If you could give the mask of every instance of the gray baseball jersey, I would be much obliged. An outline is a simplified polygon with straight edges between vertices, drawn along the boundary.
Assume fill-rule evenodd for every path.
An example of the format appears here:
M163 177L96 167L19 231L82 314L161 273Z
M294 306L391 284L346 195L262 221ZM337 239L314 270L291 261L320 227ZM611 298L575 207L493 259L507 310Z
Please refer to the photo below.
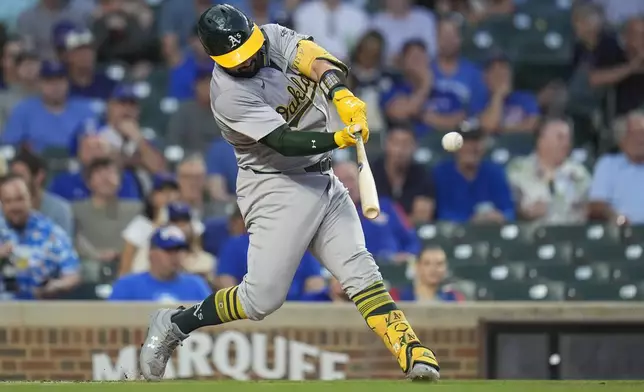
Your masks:
M262 68L256 76L246 79L233 77L216 66L213 72L210 94L213 113L225 139L234 147L239 167L261 171L287 171L307 167L321 160L325 154L303 157L286 157L257 141L287 122L292 130L303 131L332 132L327 126L330 116L328 102L316 83L301 75L291 67L296 53L297 44L300 40L311 38L276 24L261 26L269 42L269 55L271 66Z

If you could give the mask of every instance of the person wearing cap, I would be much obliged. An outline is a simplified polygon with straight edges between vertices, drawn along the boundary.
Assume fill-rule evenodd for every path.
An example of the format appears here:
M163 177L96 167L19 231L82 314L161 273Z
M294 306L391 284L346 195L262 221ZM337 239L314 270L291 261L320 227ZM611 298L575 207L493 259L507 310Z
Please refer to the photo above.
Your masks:
M390 88L382 93L381 100L385 113L389 119L400 122L411 122L414 126L414 130L417 138L421 138L433 131L453 131L466 117L465 105L454 92L440 90L436 88L436 81L429 64L429 55L424 42L419 40L413 40L405 43L402 49L402 76L395 79Z
M218 258L215 276L215 287L218 289L235 286L243 280L248 270L248 251L250 244L250 238L248 234L243 234L239 236L230 238L223 244ZM307 251L304 255L296 271L286 297L286 301L293 301L302 300L305 295L312 293L318 293L325 288L326 283L322 275L322 268L319 262Z
M141 245L137 248L135 256L130 264L130 268L127 272L123 267L119 268L121 273L147 271L150 267L148 241L155 229L161 225L170 224L179 228L182 230L188 243L187 253L184 260L183 267L187 272L198 274L202 276L210 282L212 279L215 268L215 257L203 250L200 239L204 229L203 223L195 218L191 209L187 204L180 202L170 202L161 212L166 217L162 217L163 223L158 226L154 226L148 231L141 225L143 233L139 234L139 241ZM147 233L146 238L142 237Z
M484 76L487 91L485 95L473 97L471 105L472 112L478 117L481 128L485 133L528 132L533 132L538 124L540 112L536 96L529 92L521 91L515 91L513 87L513 72L509 58L504 54L499 52L492 55L486 62Z
M197 301L209 295L211 291L207 283L201 276L185 272L183 267L189 246L189 242L183 231L177 226L170 225L157 228L149 240L149 270L142 272L122 276L114 282L109 301L150 301L172 303Z
M3 56L3 73L5 88L0 91L0 129L4 129L7 120L10 114L18 103L27 98L38 93L38 84L40 61L36 53L22 48L16 43L11 41L5 44ZM6 73L7 68L15 68L11 76ZM18 46L12 49L15 43Z
M168 96L181 100L186 100L194 98L196 93L195 88L195 80L200 69L209 69L212 71L213 65L212 61L203 48L198 36L196 26L193 25L193 30L189 40L189 45L176 54L168 58L170 69L168 91Z
M116 82L108 77L104 72L101 72L96 69L96 52L95 48L94 37L90 29L73 26L63 26L62 31L54 32L54 39L58 55L62 62L67 67L70 84L70 95L73 96L104 100L108 99L116 84Z
M142 188L137 177L132 170L123 167L121 155L107 137L106 133L99 132L98 125L96 119L89 119L75 133L69 145L69 155L78 159L78 167L56 174L50 183L49 191L71 202L89 198L91 194L86 175L86 169L95 159L113 159L118 165L120 172L120 187L118 191L118 199L131 200L141 200L143 193Z
M92 161L84 170L90 192L90 197L84 200L79 200L72 203L77 231L76 236L76 246L82 259L103 262L113 262L117 260L123 248L124 244L121 234L132 218L141 210L142 204L139 200L125 200L117 198L121 180L120 169L115 161L109 158L100 158Z
M194 98L183 101L176 112L170 117L166 134L166 143L169 145L179 145L186 151L190 153L194 152L205 153L209 145L215 141L221 139L221 132L212 114L212 110L210 104L210 83L212 67L209 63L206 67L202 66L198 67L194 84L194 89L195 93Z
M14 145L26 145L39 152L46 148L66 148L76 129L85 121L95 116L88 101L81 99L68 97L69 87L64 66L59 62L44 61L41 66L39 87L40 95L32 98L28 98L18 103L8 118L4 133L2 135L2 143Z
M485 150L484 134L479 128L461 132L464 140L463 146L454 154L454 158L435 165L433 173L436 189L436 220L460 223L488 223L501 224L505 222L511 222L515 220L515 212L510 187L503 167L489 160L484 158Z

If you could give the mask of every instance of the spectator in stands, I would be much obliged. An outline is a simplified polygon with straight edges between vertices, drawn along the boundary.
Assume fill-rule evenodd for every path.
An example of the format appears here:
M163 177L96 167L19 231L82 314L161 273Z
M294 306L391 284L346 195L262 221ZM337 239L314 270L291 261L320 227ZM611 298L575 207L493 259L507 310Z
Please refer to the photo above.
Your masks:
M31 8L26 10L18 17L17 28L19 34L27 43L28 47L36 51L40 55L42 59L51 60L56 60L57 58L52 37L53 27L59 22L63 20L69 21L79 26L87 26L86 14L80 9L74 6L69 6L65 0L41 0Z
M608 22L614 26L619 26L635 15L644 15L644 3L637 0L591 0L592 2L601 6L606 14Z
M24 144L38 152L48 147L67 147L74 132L84 120L95 117L88 101L72 98L68 98L69 84L66 78L66 72L62 64L53 62L43 62L40 72L41 81L39 82L40 96L26 99L17 105L9 117L2 138L3 143L16 145Z
M384 131L385 125L383 114L380 109L380 98L381 90L388 88L391 82L391 77L384 69L384 37L378 32L372 30L363 35L357 43L351 55L351 71L348 78L349 88L366 103L369 108L367 115L368 124L371 132L377 132Z
M168 216L167 209L168 204L179 199L179 191L178 184L174 176L166 174L157 174L153 179L152 191L146 196L142 211L132 219L122 233L122 235L125 245L121 254L119 266L119 275L123 275L131 272L133 261L141 247L147 244L155 229L167 223Z
M318 43L332 54L342 60L348 60L350 52L357 41L368 27L369 20L365 11L356 5L338 0L314 0L301 4L294 13L294 29L299 33L313 36Z
M316 292L306 293L300 298L300 301L313 302L326 302L345 303L352 302L348 295L344 291L339 281L335 277L331 276L327 278L326 286L320 291Z
M59 226L70 236L74 236L74 219L71 206L66 200L45 190L44 186L47 174L47 164L45 160L27 150L21 150L14 158L11 163L11 172L18 175L24 179L30 191L32 208L39 211L50 219Z
M550 225L580 224L586 221L586 212L588 193L590 186L591 177L586 168L582 165L569 157L572 143L572 127L567 120L559 118L548 118L543 121L536 136L536 144L534 153L526 157L518 157L511 161L506 168L509 180L514 192L517 215L520 219Z
M593 54L594 66L590 73L590 84L594 87L613 87L615 91L615 115L622 115L644 104L644 16L634 16L627 21L623 28L619 38L611 37L606 37L599 42Z
M470 8L471 12L467 14L469 23L476 23L491 17L500 16L508 16L513 14L515 9L515 0L486 0L485 2L476 4Z
M22 0L20 1L16 1L4 2L2 7L0 7L0 25L5 26L8 33L12 34L16 32L17 23L20 15L28 9L34 6L39 0Z
M430 302L448 302L463 301L465 298L461 293L454 290L444 284L447 272L447 259L444 251L439 247L430 246L422 250L417 261L414 266L414 275L412 285L398 290L392 290L392 297L397 300L403 301Z
M14 87L24 86L31 92L37 92L38 68L32 67L32 71L28 77L20 72L19 65L21 59L33 59L38 60L38 54L33 51L28 49L22 41L17 37L8 37L2 46L2 60L0 78L0 88L7 89Z
M206 67L199 67L197 71L194 87L195 94L194 99L190 99L181 103L177 111L170 116L166 138L167 145L180 145L183 149L189 153L205 153L208 146L213 142L221 138L221 132L214 119L210 103L210 83L212 71L212 67L210 64Z
M170 202L164 209L166 217L159 227L169 224L178 227L183 231L188 243L187 252L183 262L183 269L188 272L198 274L212 282L212 276L215 269L215 261L214 256L206 252L202 249L200 237L204 230L204 226L202 222L194 218L190 208L187 204L179 202ZM150 267L148 253L149 255L149 241L154 232L157 227L153 226L138 225L141 231L135 234L131 232L133 228L131 223L123 232L123 237L126 242L126 249L131 240L136 246L136 254L129 264L129 270L125 270L127 266L120 265L120 269L121 273L138 272L147 271ZM123 256L120 260L124 261Z
M118 258L123 248L124 243L121 234L130 221L141 209L141 202L137 200L123 200L118 198L121 177L117 163L113 160L108 158L100 158L94 160L85 168L88 185L91 193L88 199L73 202L72 207L74 212L76 229L76 246L81 258L108 263L115 262Z
M430 174L425 170L424 166L413 161L413 155L416 148L416 142L413 130L404 124L397 124L390 128L386 137L384 155L373 163L372 169L378 193L382 197L387 197L401 206L406 214L414 224L427 223L433 219L435 206L434 200L435 196L433 181Z
M68 76L70 84L69 95L80 97L95 99L106 100L110 95L116 86L116 82L108 77L105 73L96 69L96 52L94 46L94 37L90 30L85 28L81 29L71 26L71 28L63 28L59 34L54 33L54 38L58 55L68 71Z
M4 129L6 123L9 117L16 105L25 99L36 94L38 90L38 84L40 61L36 53L22 49L18 52L8 52L6 44L2 60L4 69L15 67L15 75L10 79L5 81L5 89L0 91L0 129Z
M471 110L478 115L482 130L487 133L528 132L534 131L538 123L539 115L539 106L536 98L532 93L514 90L513 83L513 70L509 59L504 53L496 53L487 60L485 68L484 79L487 90L485 94L472 97Z
M214 64L212 60L205 51L198 36L196 26L195 26L189 40L189 46L167 59L170 70L168 84L168 96L181 100L192 99L195 95L195 81L197 74L200 69L208 69L212 70Z
M432 57L437 52L436 31L436 21L434 15L426 9L413 6L411 0L386 0L384 11L377 13L372 21L373 28L380 32L385 39L386 45L385 50L387 61L394 62L397 56L401 53L404 43L413 40L419 40L423 42L429 53Z
M576 68L581 65L591 65L593 62L593 53L601 41L609 38L608 32L604 28L604 19L602 11L593 3L579 3L574 6L572 13L572 24L576 40L573 55L572 68Z
M211 218L205 221L204 225L205 227L202 237L202 243L205 251L215 256L219 255L223 244L230 238L239 236L247 232L241 213L237 205L234 210L229 216L216 218Z
M261 263L263 260L248 260L248 251L250 244L250 239L248 233L237 237L231 237L222 247L218 260L215 281L215 287L220 288L231 287L240 283L247 272L249 262ZM300 300L306 293L315 293L321 291L325 286L325 281L321 274L321 267L318 261L307 251L303 257L300 264L295 272L291 286L286 297L286 301Z
M381 97L383 108L389 119L396 121L413 122L416 138L421 138L432 131L450 131L456 129L465 118L465 107L457 95L449 91L442 91L435 88L436 81L429 64L429 58L425 47L422 41L409 41L404 44L402 51L402 77L394 81L390 89L384 91Z
M366 248L379 263L403 263L414 258L420 248L420 244L415 232L405 217L403 212L389 199L385 197L380 197L380 215L374 220L367 219L363 216L360 204L360 194L358 186L358 166L351 160L334 164L334 173L347 189L351 200L355 203L358 214L360 218L365 237Z
M12 277L4 269L0 282L0 286L4 286L4 291L11 291L17 299L44 299L55 298L78 285L80 281L80 267L78 257L67 234L50 219L32 209L31 198L27 184L20 176L10 174L0 179L0 200L3 216L0 220L0 260L10 260L13 266Z
M188 204L191 208L196 218L200 220L206 217L209 212L206 197L206 166L202 156L198 154L195 154L187 157L177 165L176 172L176 177L178 182L180 195L180 200Z
M483 134L480 130L474 129L462 133L464 140L462 148L455 155L455 159L450 159L435 166L434 171L434 177L436 189L436 219L440 221L484 223L492 223L501 224L515 219L515 213L510 189L506 175L503 168L490 160L484 159L485 149L485 142Z
M644 224L644 205L642 197L644 193L644 111L640 110L631 112L626 116L619 118L614 127L616 137L622 153L602 156L596 164L589 197L589 218L620 224Z
M283 26L292 27L292 19L285 9L283 2L273 2L269 0L238 0L236 1L229 1L228 3L238 7L244 11L259 26L270 23L276 23Z
M71 202L88 198L90 194L85 168L89 166L91 162L97 159L114 159L122 167L119 153L106 137L105 133L97 133L95 124L83 127L74 137L70 147L70 155L78 157L79 168L58 174L52 179L49 189L52 193L58 195ZM118 195L119 199L129 199L140 200L142 195L141 187L135 174L130 169L121 169L120 184Z
M206 156L206 161L208 177L208 188L211 198L216 201L225 202L230 202L235 201L237 175L238 171L237 161L233 147L225 139L220 139L211 144L211 146Z
M112 92L108 102L104 122L99 123L94 131L103 134L116 149L120 151L124 164L129 167L136 168L141 168L150 173L165 172L165 158L152 143L144 138L140 121L140 112L139 97L133 84L122 83L116 86ZM84 132L88 130L80 130Z
M120 278L113 284L110 301L152 301L169 303L197 301L210 295L211 291L204 279L198 275L183 272L183 267L189 243L182 230L175 226L165 226L156 230L150 240L149 265L149 271L127 275Z
M188 46L188 42L199 16L206 10L215 3L213 0L193 0L189 2L185 0L168 0L163 3L161 7L160 17L158 21L159 27L159 32L162 42L162 49L166 59Z
M98 58L100 62L122 62L133 65L139 62L156 60L158 48L153 27L153 12L145 2L126 2L122 0L100 0L95 15L93 26L93 31L96 38Z
M436 90L445 93L449 92L458 96L464 106L469 109L467 113L471 113L471 101L485 92L485 87L480 69L473 63L461 56L462 39L461 35L459 22L453 18L446 17L440 20L438 24L438 48L437 57L432 64L432 68L434 79L434 85Z

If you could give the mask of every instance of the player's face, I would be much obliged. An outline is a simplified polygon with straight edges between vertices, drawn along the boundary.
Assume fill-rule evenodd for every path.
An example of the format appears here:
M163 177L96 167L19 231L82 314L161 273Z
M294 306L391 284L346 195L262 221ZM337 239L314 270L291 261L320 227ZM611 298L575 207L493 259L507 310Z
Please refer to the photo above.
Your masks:
M2 210L6 219L12 226L23 227L26 223L32 207L31 202L31 197L26 182L20 179L16 179L5 184L0 190L0 203L2 203Z
M435 250L427 250L422 253L417 263L417 275L422 284L430 285L434 286L440 284L445 278L447 269L446 254L441 250Z
M261 53L257 51L257 53L247 60L239 65L233 68L224 68L225 71L232 76L237 77L250 78L255 76L259 71L261 67L260 60Z

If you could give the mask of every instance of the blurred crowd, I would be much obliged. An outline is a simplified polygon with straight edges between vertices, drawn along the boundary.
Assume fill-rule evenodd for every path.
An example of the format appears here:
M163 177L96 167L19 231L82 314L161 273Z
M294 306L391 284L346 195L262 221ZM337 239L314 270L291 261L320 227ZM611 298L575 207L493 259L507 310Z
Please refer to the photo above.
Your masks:
M313 36L318 43L351 65L350 88L368 104L369 125L375 135L370 157L383 213L373 222L361 216L367 247L382 265L407 265L409 282L391 289L397 299L459 301L463 296L445 284L449 274L448 257L439 246L424 247L414 228L433 222L451 222L468 226L484 224L573 225L594 221L615 225L644 225L644 1L627 0L227 0L249 14L257 24L278 23ZM122 300L199 301L213 289L232 286L244 278L249 240L235 203L236 163L233 148L222 139L209 107L209 81L214 62L204 53L195 30L196 18L216 0L4 0L0 12L1 73L0 78L0 200L3 216L0 223L0 299L80 298ZM532 90L516 88L515 56L498 46L484 46L484 59L466 57L463 31L505 17L520 23L522 6L537 2L569 13L569 60L561 73ZM307 301L347 301L339 285L308 252L298 269L288 299ZM336 155L334 169L360 211L357 165L343 152ZM493 141L516 136L530 139L529 150L501 163L488 153ZM430 142L455 129L464 135L464 147L449 157ZM445 158L429 164L423 147ZM159 89L162 96L151 110L145 105ZM593 158L580 160L573 150Z

